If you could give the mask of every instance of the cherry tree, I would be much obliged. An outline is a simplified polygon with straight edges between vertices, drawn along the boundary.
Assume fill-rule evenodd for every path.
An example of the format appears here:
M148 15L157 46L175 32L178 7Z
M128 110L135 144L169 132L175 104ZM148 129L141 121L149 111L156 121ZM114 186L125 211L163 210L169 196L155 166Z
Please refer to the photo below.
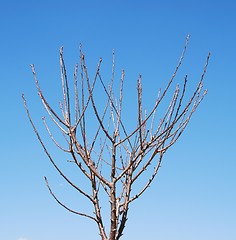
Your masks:
M34 65L31 67L38 94L44 108L54 126L61 134L62 138L53 133L46 117L41 118L51 139L59 150L66 155L70 155L70 160L65 156L65 164L73 164L75 174L81 182L87 182L86 187L75 182L64 172L47 147L31 117L24 94L22 96L27 115L35 133L47 156L56 170L66 182L92 205L93 211L89 213L83 211L83 206L78 206L79 210L73 209L58 198L53 191L46 177L45 181L51 195L65 209L73 213L90 219L96 223L102 240L119 240L123 234L126 224L130 205L146 191L158 173L165 153L179 139L189 122L192 116L207 93L203 88L203 80L207 69L210 53L208 56L200 80L189 98L185 100L188 78L186 74L180 86L173 83L183 61L189 40L188 36L181 56L173 74L163 90L158 91L151 110L147 111L143 105L142 75L137 78L137 98L135 106L137 110L136 121L132 124L134 129L130 130L130 123L125 121L128 111L124 111L125 100L123 96L125 79L125 72L122 70L118 89L114 89L115 75L114 51L112 57L111 82L105 82L101 74L102 58L99 59L93 78L90 78L86 63L86 59L81 47L80 51L80 63L75 65L73 81L69 82L63 55L63 48L60 49L60 64L62 95L62 100L59 105L58 109L53 108L45 96L39 84ZM156 113L167 95L171 97L161 117ZM110 210L109 215L103 213L101 208L102 204L107 204ZM98 87L104 92L95 92ZM104 220L104 216L109 216L109 219ZM146 176L138 182L142 175ZM71 84L73 91L68 89ZM104 223L109 221L109 225ZM64 143L60 142L63 138ZM172 89L172 95L169 94Z

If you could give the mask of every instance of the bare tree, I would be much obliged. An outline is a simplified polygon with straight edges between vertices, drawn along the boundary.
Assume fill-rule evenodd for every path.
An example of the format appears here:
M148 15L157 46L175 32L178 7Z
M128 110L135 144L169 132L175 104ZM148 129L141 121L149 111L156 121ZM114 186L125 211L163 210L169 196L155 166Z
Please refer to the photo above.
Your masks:
M74 74L74 89L71 94L63 56L63 48L60 49L60 64L63 99L60 103L60 114L49 104L40 87L34 65L31 66L38 94L47 113L54 124L60 131L65 141L63 144L59 143L48 124L44 116L43 121L50 137L60 151L70 155L71 159L67 164L74 164L78 178L88 182L88 188L78 185L68 177L51 155L40 135L30 115L24 95L22 95L26 111L31 125L47 156L62 178L91 204L94 210L90 214L72 209L66 204L62 203L54 193L45 177L46 184L51 194L58 203L72 213L91 219L97 224L102 240L119 240L123 234L128 215L129 205L144 193L156 176L161 165L164 154L179 138L188 124L193 114L207 93L203 88L203 81L207 68L210 55L208 55L202 75L195 89L188 100L184 100L187 83L187 76L185 76L181 89L178 84L174 89L169 102L160 120L157 120L156 113L158 108L168 94L184 57L189 39L188 35L182 54L173 74L163 91L159 90L151 110L147 112L143 106L141 75L137 81L137 121L130 132L124 120L127 113L121 112L124 108L123 95L123 89L125 74L122 70L117 99L115 98L114 83L114 51L112 57L112 76L108 87L100 73L102 59L99 60L94 77L90 80L85 57L80 47L80 64L75 65ZM106 197L110 211L109 224L105 229L104 216L100 206ZM96 93L96 87L103 87L102 99L107 99L102 104L101 92ZM146 176L137 184L142 175Z

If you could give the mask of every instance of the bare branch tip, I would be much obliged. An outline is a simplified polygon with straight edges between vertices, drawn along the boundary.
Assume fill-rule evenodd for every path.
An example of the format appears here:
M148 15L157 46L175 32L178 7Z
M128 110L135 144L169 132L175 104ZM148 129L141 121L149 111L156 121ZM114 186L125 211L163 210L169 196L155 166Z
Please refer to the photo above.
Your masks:
M211 56L211 52L209 52L207 57L208 61Z
M188 34L186 38L186 44L187 46L190 38L190 34Z

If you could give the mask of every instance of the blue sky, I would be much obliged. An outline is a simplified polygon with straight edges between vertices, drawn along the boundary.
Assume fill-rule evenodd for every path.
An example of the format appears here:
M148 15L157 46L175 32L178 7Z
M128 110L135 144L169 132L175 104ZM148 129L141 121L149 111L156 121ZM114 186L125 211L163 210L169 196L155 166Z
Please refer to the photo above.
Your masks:
M0 27L1 31L0 46L1 115L0 188L1 193L0 204L0 240L30 240L99 239L96 226L85 219L72 215L57 205L48 192L43 179L46 174L58 193L77 203L77 199L65 185L48 161L37 141L26 117L21 99L21 92L25 92L34 118L38 124L42 115L29 64L34 63L40 79L41 85L51 100L60 98L56 86L59 74L59 46L64 46L65 58L68 68L72 69L79 56L78 46L81 42L92 70L101 55L104 60L104 74L109 73L112 48L116 53L117 78L122 68L126 69L127 87L135 93L135 85L138 75L142 73L146 103L151 102L153 91L162 87L171 75L181 53L187 35L191 34L190 42L183 66L176 80L180 82L186 73L190 76L189 91L191 91L199 79L209 50L212 54L204 86L210 91L179 141L166 155L160 172L152 187L130 207L130 215L123 239L200 240L236 240L236 173L235 137L236 133L235 91L236 87L236 27L236 1L183 1L123 1L90 1L60 0L54 1L10 0L0 2Z

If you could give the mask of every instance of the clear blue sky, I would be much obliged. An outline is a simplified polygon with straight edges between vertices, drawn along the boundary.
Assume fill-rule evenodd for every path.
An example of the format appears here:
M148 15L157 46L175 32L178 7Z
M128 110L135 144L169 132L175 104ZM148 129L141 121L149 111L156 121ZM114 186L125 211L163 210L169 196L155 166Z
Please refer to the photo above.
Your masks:
M52 199L44 183L43 176L47 175L58 193L80 206L79 202L56 173L44 154L35 137L26 117L21 99L21 92L25 92L32 110L34 118L40 120L42 115L29 65L34 63L38 72L41 84L51 99L59 99L59 93L55 90L55 82L59 80L58 53L59 47L63 45L67 64L71 69L78 60L78 45L82 43L90 65L94 66L101 55L104 59L104 70L107 63L110 68L111 50L115 48L117 65L117 77L123 67L127 72L127 87L135 85L138 74L143 73L144 90L148 93L160 88L171 75L180 55L187 35L192 34L184 65L176 81L180 81L186 72L191 78L190 91L199 79L209 50L213 54L205 81L205 86L209 93L192 120L186 131L176 145L167 153L159 175L150 189L131 206L129 218L123 239L136 240L150 239L167 240L236 240L236 138L236 113L235 102L236 80L236 3L232 0L187 1L181 0L154 1L146 0L119 1L39 0L9 0L0 2L0 70L1 92L0 99L1 105L0 198L0 240L76 240L81 239L92 240L99 239L96 226L83 218L79 218L65 211ZM146 93L147 102L152 101Z

